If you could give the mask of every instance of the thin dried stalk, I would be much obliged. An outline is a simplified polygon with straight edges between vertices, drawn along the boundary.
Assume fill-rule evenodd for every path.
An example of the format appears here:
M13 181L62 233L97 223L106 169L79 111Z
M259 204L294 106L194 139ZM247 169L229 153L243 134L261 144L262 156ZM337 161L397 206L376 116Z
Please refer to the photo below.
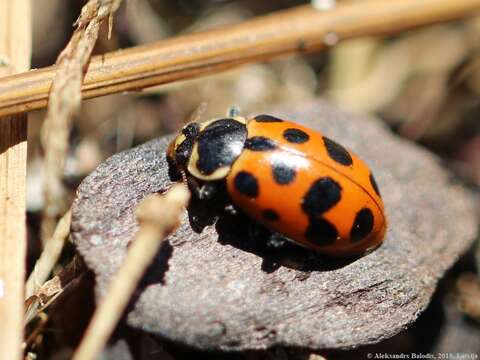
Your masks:
M2 357L8 356L9 359L20 359L22 355L21 345L23 338L23 298L25 271L26 240L25 205L27 139L27 120L25 115L0 118L0 320L0 349L2 349ZM30 65L31 43L31 5L29 0L2 0L0 4L0 76L28 70Z
M84 268L82 263L77 256L61 271L61 272L45 283L32 295L25 301L26 308L25 323L26 325L43 311L67 289L74 280L82 276L84 272Z
M157 253L164 238L179 225L182 212L187 204L189 197L189 192L183 184L175 184L164 196L158 195L150 195L138 206L137 215L140 227L135 239L129 247L127 255L123 263L113 281L107 294L99 305L85 334L82 342L74 355L73 360L93 359L97 357L113 331L138 283L146 269L150 265Z
M30 275L26 284L25 297L26 298L30 297L36 291L38 287L41 287L48 278L59 258L66 240L70 231L71 213L70 209L59 221L51 239L47 241L39 259L38 259L32 272Z
M42 333L52 314L56 310L55 306L62 297L66 296L73 291L84 281L85 269L82 262L76 257L60 272L60 273L47 282L31 297L26 301L27 313L26 312L25 322L29 330L22 347L24 351L29 348L34 344L38 345L42 338ZM47 307L49 311L47 315L46 311Z
M268 60L279 55L296 52L313 52L332 46L338 42L347 39L396 33L420 26L448 21L475 15L480 10L480 0L389 0L365 0L361 1L342 2L334 9L327 11L318 11L309 6L303 6L246 21L240 24L208 32L181 36L154 44L119 51L92 58L82 89L83 98L91 98L131 90L135 90L230 69L243 64ZM16 113L45 107L56 66L41 69L0 81L0 115Z
M83 8L80 16L76 23L77 27L67 46L58 57L54 80L51 86L47 115L41 131L42 144L45 151L45 171L46 177L44 193L45 197L44 217L42 223L42 238L44 242L52 236L57 216L66 210L64 191L62 181L65 159L68 148L68 137L72 118L78 113L82 97L81 91L82 83L102 22L118 8L121 0L90 0Z

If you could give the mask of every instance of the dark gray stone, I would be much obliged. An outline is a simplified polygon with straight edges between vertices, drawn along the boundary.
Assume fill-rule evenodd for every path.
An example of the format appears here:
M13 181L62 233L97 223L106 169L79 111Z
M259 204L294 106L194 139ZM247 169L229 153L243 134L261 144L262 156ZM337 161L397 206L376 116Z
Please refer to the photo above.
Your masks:
M378 121L361 116L349 114L326 102L319 101L298 106L296 111L276 109L272 114L294 120L321 131L327 136L352 149L370 165L376 178L385 202L389 225L384 245L369 255L355 260L335 260L311 254L292 245L276 249L250 239L245 220L222 216L216 225L212 225L215 209L193 203L180 228L168 238L138 290L127 317L128 324L178 342L204 349L219 350L261 349L276 345L304 347L314 349L337 348L345 349L380 341L396 334L413 322L427 305L440 277L472 243L478 226L474 208L473 196L445 171L436 157L422 148L394 136ZM133 211L137 203L148 194L168 189L170 183L164 154L169 138L155 140L112 157L99 166L80 186L73 207L72 237L80 253L96 275L98 297L105 295L106 288L125 254L127 244L137 229Z

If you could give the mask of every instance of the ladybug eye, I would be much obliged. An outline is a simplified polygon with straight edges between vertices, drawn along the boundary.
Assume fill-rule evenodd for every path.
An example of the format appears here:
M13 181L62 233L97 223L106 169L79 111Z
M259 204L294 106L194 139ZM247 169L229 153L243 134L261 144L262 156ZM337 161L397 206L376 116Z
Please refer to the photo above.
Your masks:
M199 130L200 128L198 123L191 123L182 129L182 132L188 140L189 139L194 140L199 134Z
M179 144L175 150L175 160L178 165L182 166L186 166L187 163L192 151L194 141L192 139L186 138L183 142Z

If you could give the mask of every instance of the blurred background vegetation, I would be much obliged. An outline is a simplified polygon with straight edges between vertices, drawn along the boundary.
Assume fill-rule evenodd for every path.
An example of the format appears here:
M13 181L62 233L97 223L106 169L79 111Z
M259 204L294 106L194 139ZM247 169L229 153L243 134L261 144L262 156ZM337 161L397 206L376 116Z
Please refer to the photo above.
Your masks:
M386 38L367 38L343 42L328 51L305 56L289 56L270 62L246 66L216 75L154 88L137 93L112 95L83 102L81 113L74 121L64 179L71 200L79 183L101 162L112 154L174 131L183 126L200 106L206 106L201 119L223 115L228 107L236 104L244 114L256 113L277 104L293 104L321 97L328 97L350 111L371 113L380 117L395 132L432 150L467 185L478 190L480 186L480 17L459 22L429 27ZM149 43L179 34L202 30L305 3L297 0L236 1L214 0L138 0L125 2L115 16L112 38L108 40L106 26L93 53L100 54L122 48ZM472 249L441 285L439 291L441 298L433 301L433 306L452 306L441 315L430 307L419 326L424 326L433 335L441 325L437 320L451 310L479 333L480 305L480 289L477 276L468 275L476 272L479 257L478 250ZM80 0L34 0L34 43L32 69L52 65L74 31L72 26L85 2ZM39 134L45 111L31 112L29 119L28 188L27 199L29 235L29 272L41 250L39 231L43 203L42 186L44 178ZM59 329L80 328L85 321L70 319L66 325L64 319L52 323L45 336L55 340L43 350L50 356L76 343L79 331L58 337ZM73 249L67 248L63 256L63 265L72 257Z

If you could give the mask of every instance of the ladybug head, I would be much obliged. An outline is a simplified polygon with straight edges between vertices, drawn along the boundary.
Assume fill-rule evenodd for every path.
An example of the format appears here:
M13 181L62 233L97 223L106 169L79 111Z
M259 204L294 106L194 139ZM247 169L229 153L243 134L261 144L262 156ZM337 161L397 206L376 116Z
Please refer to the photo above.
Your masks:
M177 167L181 168L185 168L191 155L194 144L200 132L200 127L198 123L189 123L182 129L182 133L175 138L170 144L167 151L167 156L174 162Z

